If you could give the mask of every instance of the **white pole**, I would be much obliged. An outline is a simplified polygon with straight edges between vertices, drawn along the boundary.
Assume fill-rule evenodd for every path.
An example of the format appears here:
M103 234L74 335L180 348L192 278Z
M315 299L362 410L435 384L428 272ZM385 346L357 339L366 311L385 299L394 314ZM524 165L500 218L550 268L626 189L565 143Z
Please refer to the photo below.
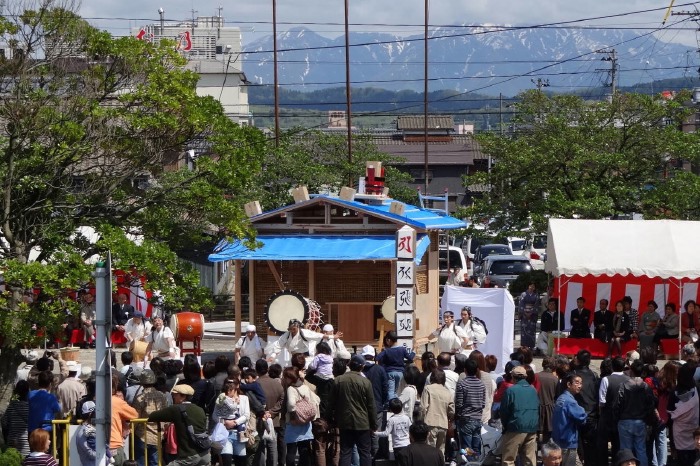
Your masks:
M106 453L106 447L109 436L109 430L111 423L111 368L108 348L112 346L107 336L108 325L111 327L111 306L112 298L111 285L111 258L109 254L105 262L98 262L94 273L96 292L96 361L95 365L96 383L96 408L95 413L96 441L96 466L104 466L108 464Z

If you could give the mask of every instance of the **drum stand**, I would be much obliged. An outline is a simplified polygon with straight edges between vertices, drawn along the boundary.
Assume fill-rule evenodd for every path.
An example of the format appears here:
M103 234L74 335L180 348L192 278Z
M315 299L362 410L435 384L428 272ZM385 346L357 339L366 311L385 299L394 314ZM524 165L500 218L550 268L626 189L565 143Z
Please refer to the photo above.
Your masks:
M191 341L189 340L179 340L181 339L176 340L176 344L180 349L180 354L183 355L187 353L191 353L198 357L202 356L201 355L201 336L197 336L192 340L193 346L192 348L185 348L184 343L186 341Z

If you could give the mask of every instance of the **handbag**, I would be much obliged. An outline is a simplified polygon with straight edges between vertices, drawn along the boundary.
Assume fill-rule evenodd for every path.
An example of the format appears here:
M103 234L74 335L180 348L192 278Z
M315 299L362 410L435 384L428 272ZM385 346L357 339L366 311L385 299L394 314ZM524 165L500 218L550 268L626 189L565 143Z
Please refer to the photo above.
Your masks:
M222 422L217 422L211 433L210 438L213 447L218 447L222 448L224 447L229 435L229 433L225 426Z
M165 451L167 454L176 455L178 450L176 436L176 430L174 424L170 422L167 426L164 431L165 445Z
M316 408L306 396L301 394L298 388L294 387L298 395L295 405L294 415L291 420L291 425L303 425L313 421L316 417Z

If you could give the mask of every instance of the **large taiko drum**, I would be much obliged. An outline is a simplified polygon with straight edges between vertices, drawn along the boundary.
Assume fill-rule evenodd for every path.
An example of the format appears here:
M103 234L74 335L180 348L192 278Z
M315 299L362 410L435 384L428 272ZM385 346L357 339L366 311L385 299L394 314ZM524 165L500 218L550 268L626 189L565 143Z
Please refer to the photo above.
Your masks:
M144 341L139 340L132 342L131 350L133 355L133 362L143 362L146 351L148 344Z
M202 339L204 331L204 318L202 314L190 312L180 312L171 316L169 326L173 333L176 340L183 341L194 341L198 338Z

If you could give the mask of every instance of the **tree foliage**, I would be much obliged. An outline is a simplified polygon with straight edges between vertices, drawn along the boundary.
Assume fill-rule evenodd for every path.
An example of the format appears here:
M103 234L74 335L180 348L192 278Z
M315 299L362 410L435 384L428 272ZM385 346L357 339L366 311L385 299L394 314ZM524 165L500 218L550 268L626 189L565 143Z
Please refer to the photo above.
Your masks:
M197 309L209 302L195 276L173 252L223 236L252 238L253 233L242 208L266 152L267 142L260 131L233 124L216 99L196 95L197 74L185 69L186 60L169 40L153 43L129 37L115 38L80 19L71 0L13 1L6 17L0 19L0 38L15 52L0 63L0 267L8 288L0 298L0 330L16 345L29 335L31 321L49 325L61 320L63 310L74 307L65 293L90 281L90 268L84 260L111 249L115 267L135 267L149 278L149 287L160 289L169 305ZM22 303L21 290L41 288L40 303ZM188 166L184 153L192 147L199 156L193 166ZM83 232L87 229L96 232L93 239Z
M514 125L515 133L507 135L485 134L477 136L483 151L493 157L494 163L490 173L480 173L466 177L465 185L486 184L491 190L463 213L474 220L492 220L491 228L498 231L518 231L532 226L537 233L545 231L548 217L603 219L639 211L648 217L667 216L686 219L688 212L683 213L683 200L676 195L697 184L696 175L688 174L675 178L674 162L678 160L698 160L698 134L679 131L691 111L685 103L689 96L683 92L670 100L635 94L618 94L609 102L589 102L574 96L548 96L536 90L522 94ZM663 209L664 202L669 202L677 208Z
M386 171L386 178L390 196L395 199L414 203L416 192L406 184L412 180L410 176L390 164L400 162L400 158L380 152L370 137L361 135L353 136L352 152L354 157L351 163L348 159L346 135L331 134L315 131L304 132L300 137L298 131L291 131L282 138L280 145L276 150L271 150L258 177L256 184L256 198L260 200L264 210L268 210L289 204L292 200L289 190L298 185L307 185L310 193L325 192L338 192L344 186L356 186L359 178L365 175L366 161L382 161Z

